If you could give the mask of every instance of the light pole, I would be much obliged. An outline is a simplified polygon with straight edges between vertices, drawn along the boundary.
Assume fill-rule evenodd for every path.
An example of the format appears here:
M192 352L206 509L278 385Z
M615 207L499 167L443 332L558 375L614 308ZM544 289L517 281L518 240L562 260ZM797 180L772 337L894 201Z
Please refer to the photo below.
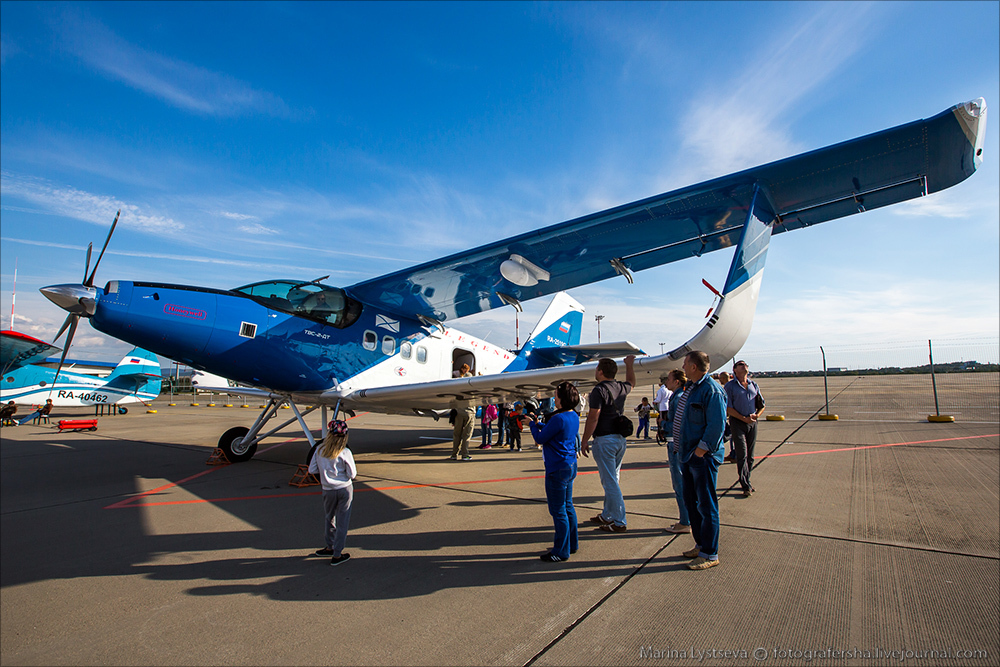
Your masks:
M597 315L596 314L595 319L597 323L598 343L600 343L601 338L600 333L600 321L606 317L603 315Z

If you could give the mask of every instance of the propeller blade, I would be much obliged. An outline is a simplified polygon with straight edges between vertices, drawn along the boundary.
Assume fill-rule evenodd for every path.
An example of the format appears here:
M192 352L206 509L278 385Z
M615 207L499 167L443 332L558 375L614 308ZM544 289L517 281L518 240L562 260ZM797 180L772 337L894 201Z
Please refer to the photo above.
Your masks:
M91 273L89 277L85 280L84 285L88 287L92 287L94 278L96 274L98 266L109 243L120 216L121 211L120 208L116 215L108 235Z
M77 316L72 313L70 313L64 321L62 325L53 339L53 344L58 339L67 328L70 324L72 319Z
M55 376L53 377L52 384L53 389L54 389L60 373L70 348L79 320L79 316L71 314L68 319L72 318L63 351Z
M83 280L86 280L89 271L89 267L92 254L93 244L89 242L86 256L85 269L83 277Z

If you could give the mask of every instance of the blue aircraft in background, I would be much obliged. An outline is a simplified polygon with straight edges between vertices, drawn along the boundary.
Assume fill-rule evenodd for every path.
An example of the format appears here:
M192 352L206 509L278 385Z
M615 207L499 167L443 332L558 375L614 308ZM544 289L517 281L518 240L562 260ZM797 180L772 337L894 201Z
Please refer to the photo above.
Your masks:
M136 347L124 357L106 378L60 370L45 367L36 364L61 349L27 335L12 331L2 331L0 335L0 402L27 406L44 404L50 398L54 407L82 407L98 405L124 405L136 403L149 403L159 395L161 388L161 369L156 355Z
M269 280L227 290L141 281L112 280L103 288L94 287L94 275L118 220L117 216L91 274L88 248L83 284L54 285L40 291L69 313L56 339L67 329L67 350L80 317L88 317L95 329L206 372L250 386L241 393L268 398L268 405L251 427L237 426L223 433L218 444L233 462L251 458L259 441L297 419L311 445L315 441L295 403L300 402L325 409L439 415L451 408L497 401L529 400L551 395L559 381L575 380L583 389L594 382L595 357L635 353L633 345L579 346L583 309L563 291L618 276L632 283L631 273L736 245L735 254L715 311L695 337L667 353L638 359L634 367L639 380L654 379L681 365L685 353L696 348L708 353L716 367L736 355L749 335L771 236L942 191L970 177L982 162L987 106L981 97L925 119L530 232L342 288L314 280ZM515 354L452 328L444 323L479 312L548 295L556 296L525 346ZM263 427L287 402L295 417L263 434ZM453 372L467 362L473 377L455 378Z

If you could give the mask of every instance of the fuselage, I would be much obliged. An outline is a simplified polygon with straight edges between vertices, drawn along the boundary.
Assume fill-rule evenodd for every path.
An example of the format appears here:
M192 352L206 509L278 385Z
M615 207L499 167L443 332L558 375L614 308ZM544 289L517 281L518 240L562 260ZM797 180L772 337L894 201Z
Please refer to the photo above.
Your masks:
M160 381L137 391L134 387L109 385L109 379L62 370L53 386L55 370L35 365L28 365L13 370L3 376L0 386L0 402L5 403L12 400L19 405L41 405L51 398L55 407L75 407L105 404L120 404L145 403L153 400L159 395Z
M272 281L229 290L146 282L113 281L97 293L98 303L90 323L98 330L184 364L240 382L280 392L306 392L423 382L452 377L453 370L467 362L474 374L500 373L515 359L511 352L450 328L429 327L419 321L400 317L357 303L342 291L313 283Z

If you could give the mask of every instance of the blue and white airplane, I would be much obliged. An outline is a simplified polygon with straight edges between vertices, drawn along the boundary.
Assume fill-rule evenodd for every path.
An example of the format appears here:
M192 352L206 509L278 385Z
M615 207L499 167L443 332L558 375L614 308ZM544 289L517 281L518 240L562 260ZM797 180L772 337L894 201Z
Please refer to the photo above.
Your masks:
M270 400L252 427L238 426L225 432L218 443L232 462L252 458L259 441L297 419L311 445L314 441L295 402L325 409L434 415L462 405L550 396L559 382L574 379L583 389L594 382L595 357L627 355L634 345L579 346L582 309L562 291L618 276L632 283L631 273L736 245L735 253L717 309L693 338L667 353L636 360L636 377L649 380L679 366L688 350L703 349L717 365L735 356L749 336L770 236L934 193L964 181L981 165L987 106L981 98L952 107L936 116L530 232L342 288L325 285L321 281L269 280L228 290L139 281L111 280L103 289L94 287L88 252L84 283L49 286L40 291L70 313L60 332L68 328L67 347L80 317L88 317L95 329L199 369L254 387L243 392ZM557 295L526 346L516 355L450 327L452 319L548 295ZM262 428L287 402L296 416L265 434ZM453 371L467 362L474 376L454 379Z
M111 374L104 378L91 375L60 370L44 367L36 364L60 349L42 341L18 332L4 331L0 333L0 367L2 374L0 381L0 402L14 401L18 405L41 405L51 398L55 407L83 407L103 404L120 406L135 403L148 403L159 395L161 388L161 370L156 355L136 347L120 361Z

